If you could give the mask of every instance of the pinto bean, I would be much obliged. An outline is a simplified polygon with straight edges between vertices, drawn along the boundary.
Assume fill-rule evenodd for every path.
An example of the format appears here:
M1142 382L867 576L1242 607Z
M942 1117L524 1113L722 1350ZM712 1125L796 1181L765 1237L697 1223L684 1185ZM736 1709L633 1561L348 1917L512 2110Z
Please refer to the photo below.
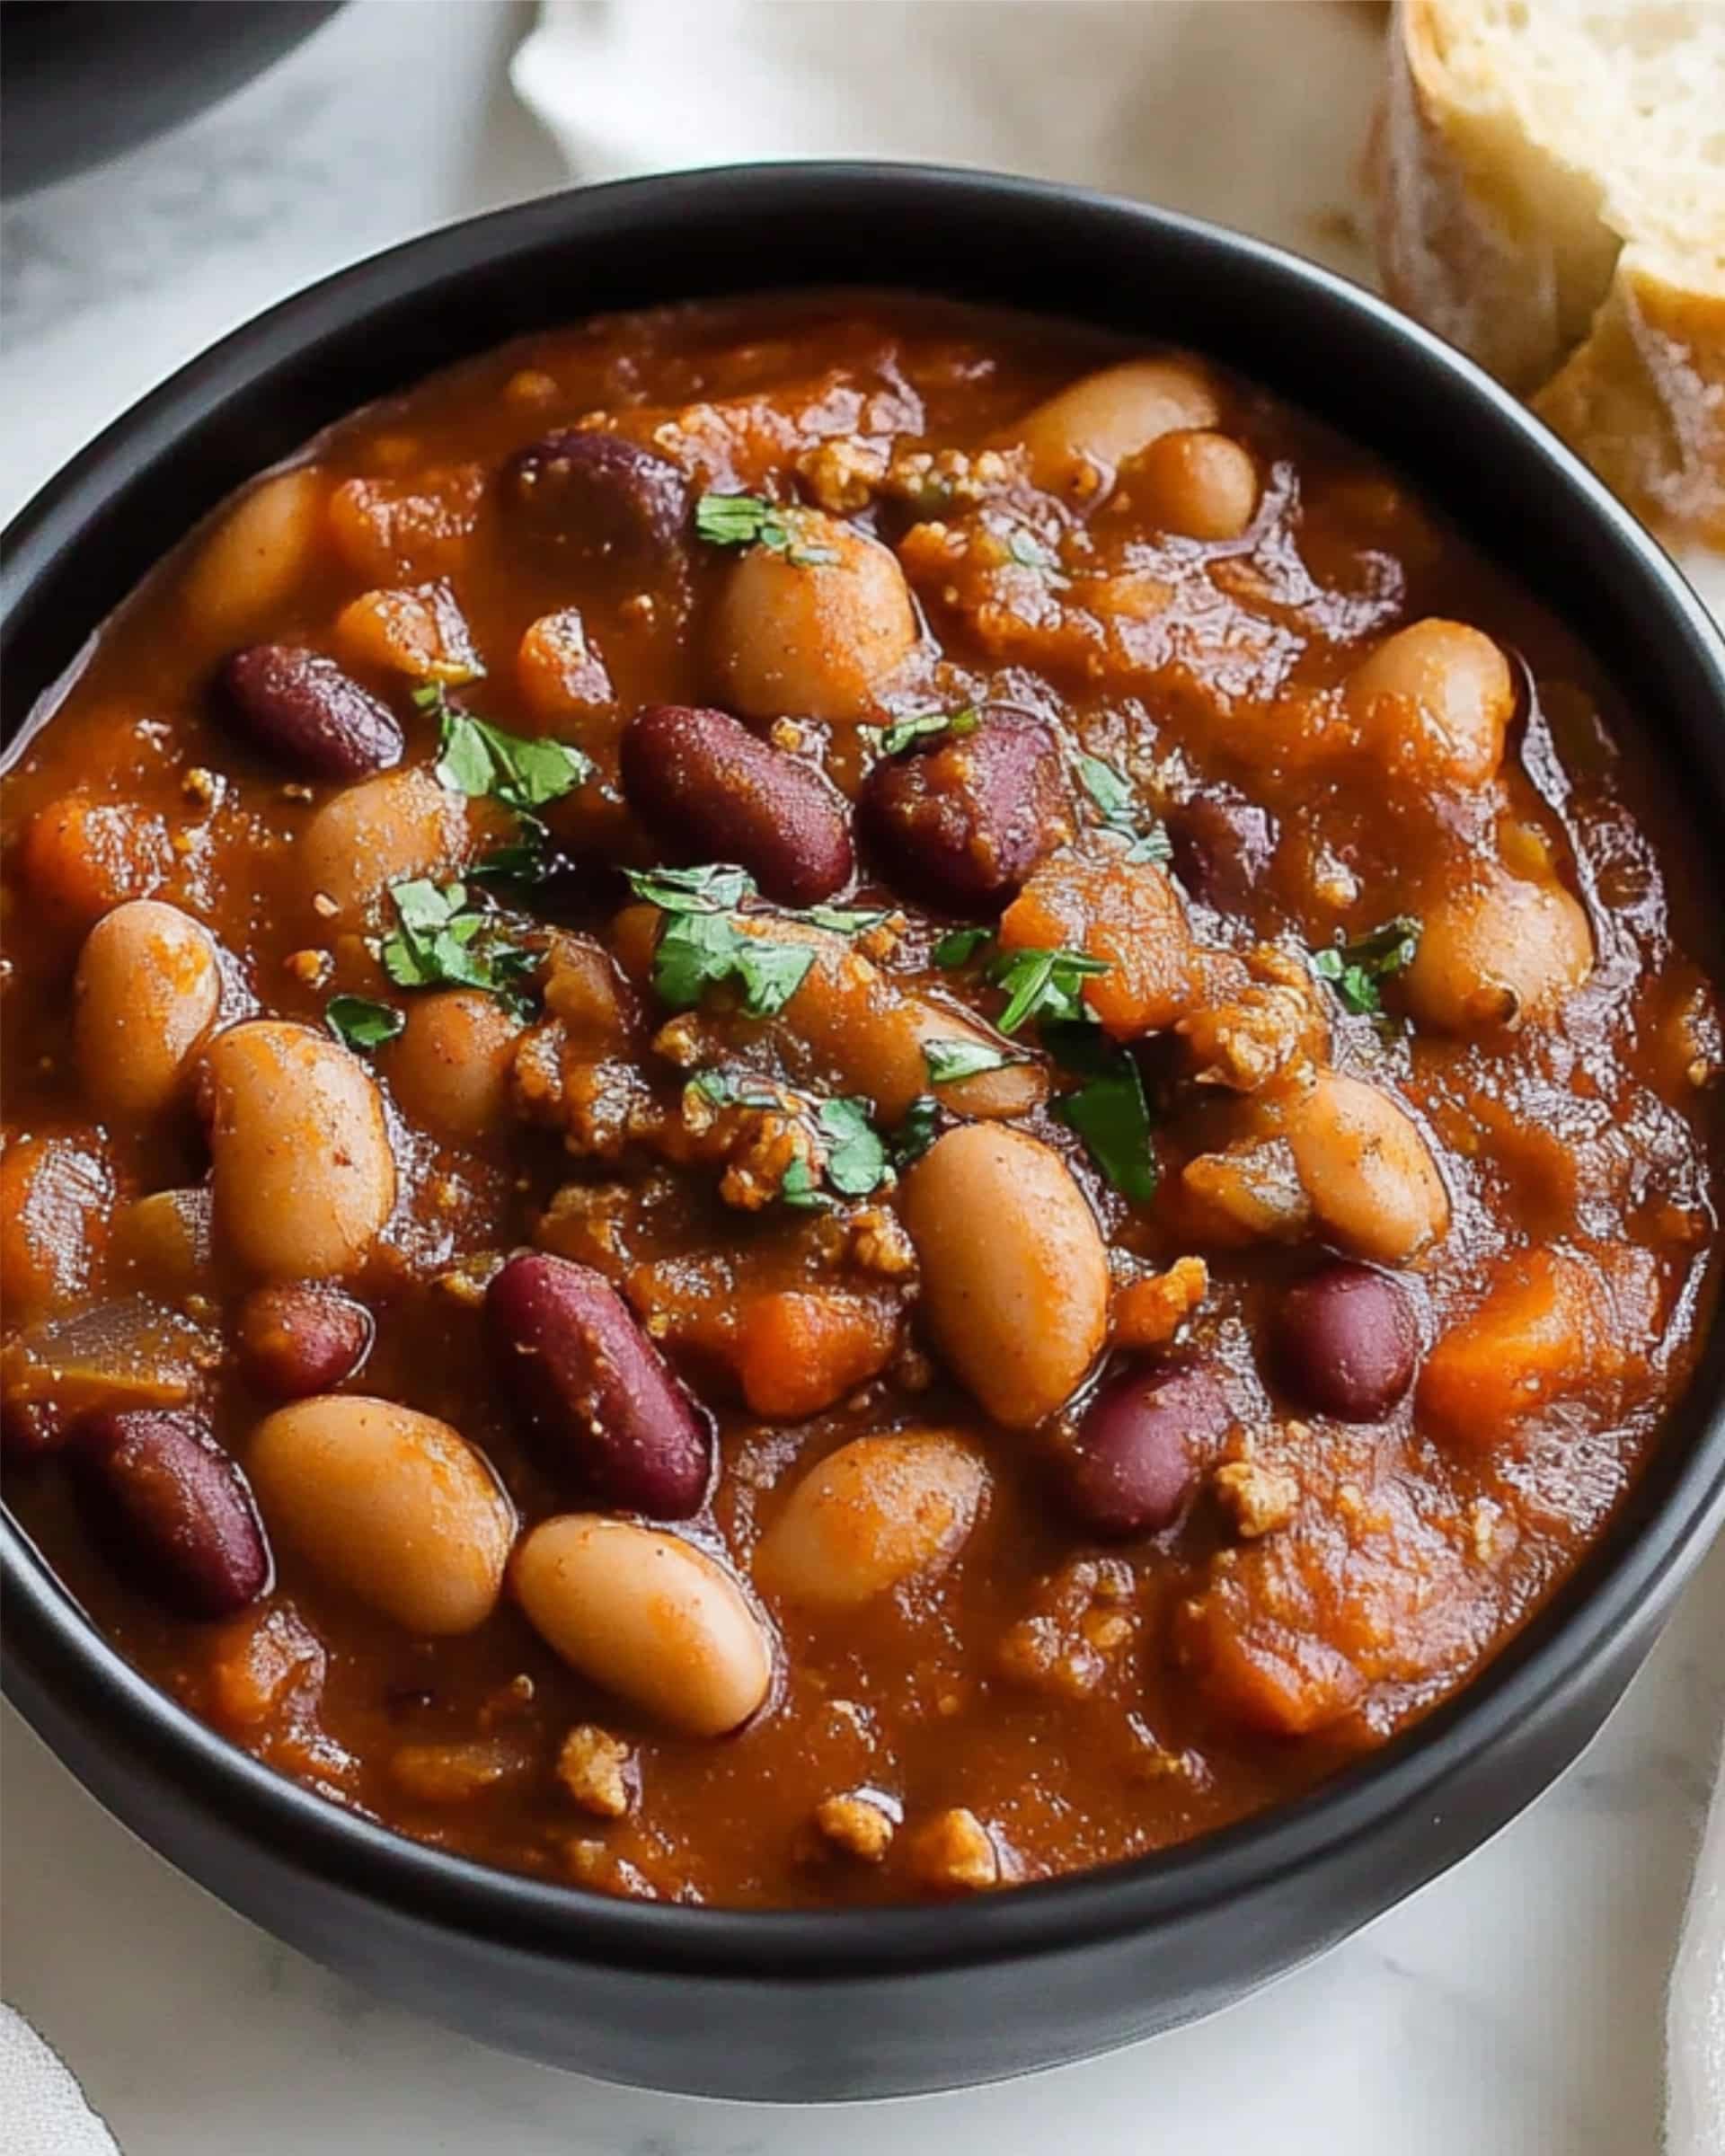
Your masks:
M435 1637L468 1632L489 1618L500 1595L516 1525L514 1510L482 1456L450 1426L393 1402L348 1393L305 1399L270 1414L255 1431L248 1461L260 1503L274 1531L326 1576L411 1631Z
M228 660L218 676L218 697L226 715L270 758L312 777L353 780L398 764L405 747L402 729L390 710L329 658L314 651L279 644L262 644L241 650Z
M1177 1518L1206 1462L1229 1426L1232 1414L1216 1374L1201 1364L1167 1363L1131 1367L1108 1378L1085 1409L1073 1445L1059 1458L1065 1499L1076 1517L1094 1534L1128 1536L1160 1531Z
M177 1614L196 1619L225 1618L247 1605L263 1591L271 1572L269 1551L249 1487L234 1462L192 1416L154 1410L97 1413L84 1418L72 1435L68 1455L95 1533L159 1601Z
M1206 542L1238 538L1251 524L1259 499L1259 473L1250 453L1230 436L1206 429L1178 429L1160 437L1134 459L1123 480L1133 496L1166 531Z
M806 906L833 895L851 880L855 867L845 804L815 768L766 745L726 711L658 705L638 712L622 737L620 770L630 807L661 841L685 860L735 862L748 870L767 898L792 906Z
M374 1334L373 1320L365 1306L329 1287L299 1283L277 1285L252 1290L240 1306L236 1325L240 1365L248 1382L279 1399L295 1399L325 1392L354 1374L368 1353Z
M677 544L688 522L690 501L688 482L678 467L624 437L593 429L562 429L515 453L502 469L504 498L538 530L579 553L642 559L667 552Z
M1402 1264L1448 1228L1451 1206L1442 1176L1421 1132L1404 1109L1376 1086L1327 1069L1288 1107L1285 1127L1296 1173L1319 1223L1340 1246L1362 1259L1390 1267Z
M82 1091L97 1114L126 1118L155 1116L168 1108L180 1092L188 1061L218 1015L222 976L215 941L202 925L175 906L144 898L122 905L101 919L84 941L75 976L75 1038Z
M798 544L787 553L756 546L730 568L713 619L714 652L728 699L746 717L764 720L794 713L847 724L866 719L875 708L879 691L917 645L918 627L902 569L889 548L839 521L811 511L795 511Z
M1057 1152L1019 1130L972 1123L946 1133L909 1173L902 1213L921 1262L924 1311L934 1342L951 1366L995 1420L1012 1428L1030 1428L1065 1404L1101 1348L1106 1332L1110 1273L1102 1241L1090 1206Z
M588 1268L549 1254L535 1252L514 1257L493 1278L487 1293L487 1320L500 1369L549 1454L601 1502L662 1518L686 1518L701 1506L711 1473L711 1435L694 1404L677 1382L609 1282Z
M479 991L456 989L412 998L402 1034L379 1056L379 1066L400 1107L412 1121L438 1135L463 1143L482 1140L508 1125L510 1072L523 1025L492 996Z
M324 1279L354 1271L363 1261L395 1204L396 1171L378 1090L359 1058L333 1040L291 1022L258 1019L232 1028L217 1038L205 1058L216 1224L219 1237L252 1272L277 1279Z
M1211 428L1219 415L1215 397L1207 381L1189 361L1147 358L1124 363L1087 376L1042 403L1004 438L1017 442L1029 453L1031 475L1038 487L1084 502L1096 499L1112 482L1118 466L1172 430Z
M1346 685L1345 703L1364 749L1391 770L1431 784L1477 787L1491 779L1502 760L1508 727L1515 709L1515 686L1508 662L1492 640L1471 626L1436 617L1413 623L1387 638L1356 669Z
M1547 1014L1588 977L1595 963L1592 936L1586 913L1575 898L1556 882L1534 882L1492 872L1479 885L1447 892L1425 914L1420 941L1402 982L1409 1006L1419 1023L1447 1033L1478 1033Z
M957 912L1005 904L1046 855L1073 836L1076 825L1057 744L1051 731L1031 714L1002 706L988 706L972 732L925 738L901 755L878 761L866 779L857 805L860 829L900 879L937 904Z
M675 1729L700 1737L722 1736L748 1719L765 1701L772 1680L773 1657L769 1636L734 1579L714 1559L672 1534L628 1522L571 1514L541 1523L522 1542L510 1572L514 1592L530 1622L562 1658L588 1679L620 1695Z
M318 468L307 466L272 474L255 484L221 519L201 545L187 570L181 594L188 623L197 636L211 644L228 642L262 626L270 614L288 599L318 545L327 482Z
M1288 1289L1277 1310L1272 1330L1273 1360L1284 1382L1306 1409L1349 1421L1373 1422L1387 1413L1411 1383L1419 1350L1419 1330L1405 1290L1392 1277L1359 1264L1334 1260Z
M428 770L416 766L385 773L342 791L320 807L304 831L297 852L306 899L321 915L331 906L342 927L358 927L376 912L390 885L414 878L440 876L461 867L479 851L486 808L440 785Z
M949 1564L973 1525L986 1487L986 1471L977 1452L954 1435L940 1430L871 1435L850 1442L823 1460L800 1480L757 1547L754 1576L765 1590L801 1605L836 1610L856 1608L918 1577L926 1577Z

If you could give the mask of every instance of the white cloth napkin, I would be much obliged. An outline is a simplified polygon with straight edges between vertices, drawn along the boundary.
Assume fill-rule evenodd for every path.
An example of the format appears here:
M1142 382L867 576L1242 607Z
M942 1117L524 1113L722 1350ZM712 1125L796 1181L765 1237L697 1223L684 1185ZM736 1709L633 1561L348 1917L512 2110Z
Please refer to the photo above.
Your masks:
M103 2122L89 2107L65 2063L21 2014L9 2006L0 2006L0 2127L8 2156L120 2156L114 2141Z
M757 158L853 155L979 165L1097 185L1208 216L1373 282L1359 192L1359 155L1381 69L1382 11L1333 0L1134 4L1123 0L544 0L538 26L515 57L513 82L584 180ZM1668 2156L1721 2156L1725 2150L1725 1778L1707 1825L1669 1998ZM1725 558L1691 553L1683 567L1725 620Z

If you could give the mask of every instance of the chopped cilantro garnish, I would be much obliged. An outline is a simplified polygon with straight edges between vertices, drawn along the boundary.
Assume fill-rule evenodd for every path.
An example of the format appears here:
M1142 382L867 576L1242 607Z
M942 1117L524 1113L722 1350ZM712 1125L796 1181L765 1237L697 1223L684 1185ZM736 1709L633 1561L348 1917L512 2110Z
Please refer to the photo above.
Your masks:
M435 712L439 719L439 755L434 771L441 785L471 797L489 796L518 812L528 814L571 792L592 773L592 762L579 750L558 740L516 736L449 702L441 683L430 683L415 693L414 701L420 707Z
M818 904L795 913L795 917L819 927L847 936L858 935L882 923L890 917L887 909L843 908Z
M808 1162L800 1158L791 1162L780 1182L778 1195L783 1204L795 1209L819 1209L828 1203Z
M406 1023L406 1013L390 1004L351 994L338 994L331 999L325 1009L325 1021L333 1036L351 1049L365 1053L399 1036Z
M931 1083L938 1087L1026 1060L983 1040L954 1037L925 1039L922 1047Z
M732 985L739 991L742 1009L749 1016L767 1017L782 1010L801 985L818 955L811 945L776 941L764 930L758 934L741 925L738 919L721 913L684 911L669 913L654 953L653 979L658 994L673 1009L694 1009L710 986Z
M785 1205L809 1209L828 1202L821 1183L842 1196L862 1197L874 1190L886 1177L890 1164L886 1143L871 1125L868 1101L860 1099L836 1096L813 1104L813 1118L825 1151L818 1175L803 1159L793 1162L782 1180L779 1194ZM695 1073L689 1086L715 1106L759 1108L795 1113L796 1095L782 1094L747 1073L712 1069Z
M962 738L975 732L980 724L980 713L975 706L969 706L951 713L929 713L898 720L883 728L865 728L862 731L874 737L881 755L889 757L896 755L916 740L941 736Z
M1101 814L1102 827L1127 842L1127 860L1164 862L1172 858L1172 847L1165 828L1154 820L1146 823L1128 782L1109 763L1084 753L1076 759L1081 782Z
M887 1145L870 1123L867 1101L841 1096L822 1101L817 1112L817 1124L828 1149L824 1171L826 1180L843 1196L862 1197L875 1189L889 1171Z
M714 1106L722 1107L739 1106L777 1109L783 1104L779 1094L764 1081L755 1081L749 1074L709 1067L694 1074L689 1085Z
M666 912L675 914L731 912L756 890L753 880L744 869L726 863L686 868L660 868L644 871L624 870L625 879L635 896Z
M972 926L951 931L935 945L933 953L933 963L945 969L952 970L962 967L992 941L993 932L986 927Z
M748 494L703 494L696 503L695 526L698 536L711 543L724 546L760 545L781 554L796 566L812 566L838 560L836 549L807 541L808 514L794 506L783 507Z
M377 953L390 979L401 987L467 986L492 994L514 1011L531 1007L519 985L540 963L537 953L505 942L498 917L487 910L469 907L465 887L458 881L440 888L427 879L412 879L392 886L389 893L400 923L397 930L383 940Z
M818 906L781 916L764 910L744 915L738 910L756 893L754 881L742 868L724 863L624 872L634 894L669 915L656 950L653 979L659 995L675 1009L693 1008L708 986L728 984L740 988L744 1011L754 1017L767 1017L781 1010L806 977L818 952L812 944L775 938L772 932L774 918L798 919L838 933L856 934L887 918L882 911Z
M1021 527L1013 532L1007 541L1008 552L1013 561L1021 566L1046 571L1058 566L1058 557L1034 534Z
M1078 1134L1095 1164L1121 1194L1139 1204L1151 1200L1159 1182L1157 1164L1151 1140L1152 1122L1138 1066L1127 1051L1106 1040L1093 1026L1081 1024L1051 1028L1045 1039L1058 1061L1084 1082L1051 1102L1050 1112Z
M1380 982L1405 968L1414 958L1421 932L1421 923L1415 916L1398 916L1366 934L1314 952L1310 960L1313 974L1331 985L1346 1010L1357 1015L1377 1016L1383 1012Z
M915 1098L890 1135L890 1157L895 1166L901 1169L919 1159L933 1144L937 1133L941 1105L933 1094L924 1094Z
M989 979L1008 992L1009 1003L995 1022L1000 1032L1013 1035L1032 1018L1044 1021L1084 1021L1091 1015L1082 995L1082 980L1110 973L1111 963L1073 950L1028 947L998 954L987 968Z

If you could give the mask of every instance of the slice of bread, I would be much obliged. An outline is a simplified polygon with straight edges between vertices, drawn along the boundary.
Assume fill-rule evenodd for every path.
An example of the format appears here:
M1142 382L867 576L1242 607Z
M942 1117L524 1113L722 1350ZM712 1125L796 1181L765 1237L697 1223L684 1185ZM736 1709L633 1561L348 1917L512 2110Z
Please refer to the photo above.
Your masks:
M1396 303L1471 353L1522 395L1638 510L1668 533L1725 548L1725 4L1720 0L1399 0L1389 37L1388 80L1372 144L1380 271Z

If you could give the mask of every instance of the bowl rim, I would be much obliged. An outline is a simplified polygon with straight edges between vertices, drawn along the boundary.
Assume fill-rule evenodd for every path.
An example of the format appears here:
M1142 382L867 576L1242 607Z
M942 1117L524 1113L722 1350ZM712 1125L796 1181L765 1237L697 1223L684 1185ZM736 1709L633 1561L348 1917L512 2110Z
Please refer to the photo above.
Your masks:
M7 1596L5 1691L29 1711L34 1687L60 1688L71 1710L249 1842L284 1851L297 1868L424 1924L521 1949L623 1969L771 1982L933 1972L1060 1952L1213 1913L1275 1889L1314 1864L1438 1816L1455 1781L1518 1725L1578 1703L1613 1641L1660 1616L1725 1518L1725 1326L1716 1313L1709 1348L1664 1427L1683 1424L1687 1445L1650 1498L1657 1444L1579 1564L1481 1671L1400 1735L1296 1798L1163 1851L953 1904L756 1909L625 1901L494 1868L411 1840L275 1772L158 1691L94 1629L9 1511L0 1516L0 1560ZM36 586L113 490L208 420L221 399L393 300L472 270L482 254L531 253L558 237L579 246L582 222L621 204L669 221L716 187L767 216L861 191L931 213L991 197L1034 215L1077 215L1134 228L1147 246L1179 240L1313 296L1380 346L1392 341L1451 378L1493 429L1517 436L1690 653L1725 735L1725 643L1664 551L1561 444L1475 365L1362 287L1286 251L1197 218L1087 189L941 165L811 160L719 167L571 189L464 219L380 251L289 296L223 338L124 411L37 492L0 535L0 669Z

